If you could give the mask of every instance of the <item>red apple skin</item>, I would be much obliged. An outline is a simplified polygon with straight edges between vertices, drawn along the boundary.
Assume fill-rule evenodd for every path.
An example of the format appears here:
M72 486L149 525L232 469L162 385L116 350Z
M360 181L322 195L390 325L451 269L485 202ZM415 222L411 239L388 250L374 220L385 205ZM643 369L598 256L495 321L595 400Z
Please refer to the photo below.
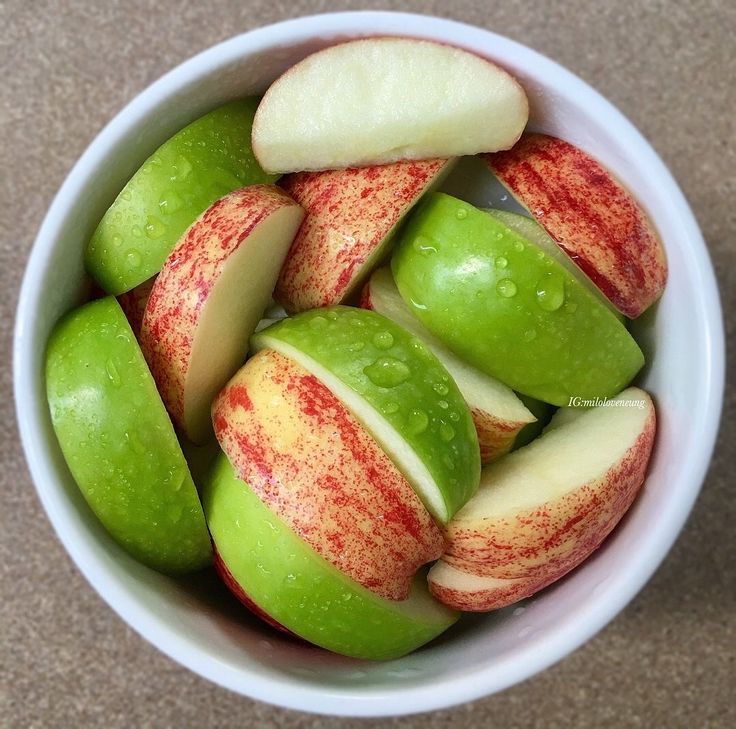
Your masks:
M383 250L394 228L427 189L433 185L449 167L451 159L435 159L420 161L405 161L377 166L290 174L280 180L281 187L305 209L307 214L292 245L276 286L275 298L290 313L343 303L381 261Z
M171 253L154 282L146 306L140 333L141 346L163 400L176 425L189 435L185 414L185 386L198 324L209 296L230 256L242 245L247 245L249 235L259 224L279 208L296 205L282 190L272 185L253 185L233 192L216 201L188 228ZM219 243L213 246L212 238Z
M140 335L146 306L155 281L156 277L154 276L128 291L118 296L117 299L137 339L140 339Z
M292 360L268 348L253 356L220 393L212 407L215 435L237 473L274 512L327 561L366 588L387 599L402 600L408 596L412 578L419 567L440 557L444 547L442 533L411 487L378 444L345 407L316 377Z
M446 527L447 548L442 560L462 571L482 576L510 579L536 579L554 575L555 579L579 564L600 545L632 504L644 481L656 431L656 417L652 407L644 428L624 457L600 478L581 487L552 502L540 504L536 509L519 512L512 517L483 520L481 530L476 522L464 522L461 511Z
M541 134L527 134L511 150L483 156L492 171L556 242L588 276L621 313L630 318L636 318L661 296L667 278L667 264L662 244L646 213L626 188L602 165L586 153L566 141Z
M273 628L294 638L301 641L294 633L278 622L260 608L248 595L234 577L222 559L219 553L213 545L213 565L219 577L235 597L251 612L261 620Z

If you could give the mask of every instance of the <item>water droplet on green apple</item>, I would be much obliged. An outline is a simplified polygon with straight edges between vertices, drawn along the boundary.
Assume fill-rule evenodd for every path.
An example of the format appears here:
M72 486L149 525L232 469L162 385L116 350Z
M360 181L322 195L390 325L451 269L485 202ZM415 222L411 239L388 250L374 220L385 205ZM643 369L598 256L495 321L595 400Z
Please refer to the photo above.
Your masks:
M495 266L500 269L505 269L508 265L508 261L505 257L501 256L500 256L495 259Z
M457 411L453 410L451 411L450 411L448 415L449 419L455 422L459 421L460 417L460 415Z
M427 429L429 422L429 418L426 412L420 409L416 408L411 410L407 418L406 426L409 433L417 435L423 432Z
M113 360L108 358L105 364L106 372L110 380L115 387L119 387L122 381L118 370Z
M463 220L467 218L468 212L466 208L457 208L456 214L456 218L459 220Z
M378 349L385 350L389 349L393 346L394 342L394 337L390 332L386 331L380 331L375 334L372 339L373 343Z
M551 312L558 310L563 305L565 298L564 281L558 274L551 272L544 275L537 283L536 290L537 303L543 310Z
M178 194L172 190L171 190L164 193L159 200L159 207L164 215L169 215L173 214L182 208L184 202Z
M131 230L133 236L136 237L141 237L143 233L142 234L142 230L138 225L134 225Z
M536 337L537 333L535 329L532 328L525 331L523 336L525 341L529 342L533 341Z
M389 388L394 387L406 381L411 376L411 370L404 362L392 357L381 357L371 364L365 367L363 371L370 380L376 385L380 387Z
M442 409L448 409L449 405L449 403L445 400L442 400L438 401L438 406Z
M451 425L447 423L443 423L440 427L440 436L444 442L448 442L452 441L455 436L455 429Z
M154 216L149 215L146 221L145 232L147 237L154 240L162 236L166 230L166 225L161 220Z
M347 346L349 351L357 352L363 350L365 346L365 343L361 341L354 341Z
M173 169L174 173L171 178L174 181L180 182L186 180L192 171L192 166L188 159L182 155L179 155Z
M323 329L327 326L328 322L326 318L320 315L310 318L309 325L312 329L319 330Z
M390 402L384 403L381 407L381 411L385 414L391 414L396 413L399 409L399 404L393 401L388 401Z
M428 256L438 251L437 247L434 245L432 240L423 235L419 235L413 240L413 249L424 256Z
M116 234L112 236L112 243L115 247L119 247L122 243L122 238L120 235Z
M126 201L130 201L132 197L131 192L128 190L124 190L121 195L121 198Z
M515 251L520 252L524 251L524 244L518 239L513 243Z
M129 265L133 268L138 268L142 262L142 258L140 252L136 249L132 249L127 252L126 258Z
M449 389L446 384L442 383L443 382L438 382L433 385L433 390L438 394L442 396L447 395L449 391Z
M170 519L173 523L179 522L182 516L183 510L183 505L179 504L173 504L168 507L168 515Z
M510 298L515 296L517 292L517 287L515 283L509 278L499 280L496 286L496 290L499 295L505 298Z
M450 470L455 470L455 462L449 453L445 453L442 458L444 465Z

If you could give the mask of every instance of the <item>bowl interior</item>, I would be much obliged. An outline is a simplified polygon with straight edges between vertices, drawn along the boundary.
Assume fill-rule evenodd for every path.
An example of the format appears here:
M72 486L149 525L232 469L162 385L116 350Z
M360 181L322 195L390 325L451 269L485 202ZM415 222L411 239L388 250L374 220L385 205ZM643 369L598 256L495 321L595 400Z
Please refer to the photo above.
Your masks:
M554 662L602 627L636 592L656 568L679 531L696 497L712 448L720 405L722 350L719 307L712 272L700 234L685 201L660 160L633 127L599 95L564 69L522 46L488 32L444 20L385 13L347 14L300 19L256 31L219 45L174 70L137 98L103 131L71 173L42 227L27 271L18 316L15 361L17 410L26 452L41 499L62 541L87 578L121 616L162 650L204 676L245 694L293 708L343 714L394 714L438 708L499 690ZM492 614L467 617L438 641L399 661L378 665L346 659L281 638L251 618L210 574L176 582L134 563L108 537L85 505L63 462L47 415L42 360L48 335L57 318L84 297L87 284L82 265L83 248L101 215L139 164L168 136L204 112L232 98L263 91L283 70L314 50L352 36L403 33L408 26L414 35L450 42L494 59L520 78L532 102L532 127L563 137L583 147L612 169L646 207L665 242L670 268L669 285L661 302L634 327L649 360L639 383L655 396L660 420L656 449L644 491L611 539L573 575L520 606ZM476 186L476 194L490 202L498 198L494 189Z

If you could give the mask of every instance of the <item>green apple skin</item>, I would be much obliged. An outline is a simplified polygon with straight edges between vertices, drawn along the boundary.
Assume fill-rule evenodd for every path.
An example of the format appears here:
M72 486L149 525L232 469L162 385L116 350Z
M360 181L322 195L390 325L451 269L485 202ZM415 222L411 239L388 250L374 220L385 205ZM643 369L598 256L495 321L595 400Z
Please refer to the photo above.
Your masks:
M610 301L584 272L574 263L572 259L554 240L541 225L531 218L524 215L508 211L489 208L485 211L494 216L507 227L541 248L552 258L562 265L582 284L602 302L614 315L618 320L623 322L625 317L616 309Z
M416 484L415 474L403 472L428 510L440 522L445 523L469 500L479 487L480 459L477 435L469 409L453 380L439 361L423 342L392 321L372 311L343 306L335 306L305 312L277 323L254 335L251 341L256 349L271 347L289 356L283 345L305 354L356 393L393 429L384 441L358 411L354 413L391 455L391 442L402 438L425 466L440 492L434 505Z
M243 186L274 181L276 177L265 173L257 163L251 149L251 127L259 98L250 98L225 105L196 120L169 139L151 155L125 186L103 217L93 235L86 251L86 269L106 292L116 295L126 292L156 274L180 237L199 215L220 197Z
M435 601L429 594L424 573L418 575L409 598L401 601L383 599L347 577L313 550L270 510L246 484L237 478L227 458L220 454L203 489L203 501L208 524L219 556L246 597L263 613L294 634L314 644L343 655L370 660L389 660L405 655L431 640L452 625L459 615Z
M115 299L108 297L84 305L61 320L52 333L46 355L46 387L52 423L67 464L89 506L116 541L135 558L154 569L171 574L193 571L211 563L211 545L198 495L172 425L126 317Z
M402 231L391 265L401 296L427 328L467 361L525 395L556 405L567 405L571 397L591 398L612 396L621 391L642 367L645 358L635 341L614 314L557 262L536 245L515 233L494 217L466 203L437 192L422 201Z
M554 414L555 408L547 403L534 399L522 394L517 394L523 403L537 419L537 420L526 425L520 430L515 439L511 451L515 450L526 445L536 438L543 430Z

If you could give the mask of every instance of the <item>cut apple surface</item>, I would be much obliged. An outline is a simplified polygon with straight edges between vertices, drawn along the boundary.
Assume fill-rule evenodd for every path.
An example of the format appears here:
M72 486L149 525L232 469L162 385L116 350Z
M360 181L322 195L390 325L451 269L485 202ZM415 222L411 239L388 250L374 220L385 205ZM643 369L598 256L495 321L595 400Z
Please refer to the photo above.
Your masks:
M302 209L279 188L268 185L254 185L226 195L211 206L189 228L169 256L150 293L141 330L141 344L164 401L174 420L194 442L202 442L211 435L210 406L216 394L246 358L249 337L255 329L269 301L279 270L304 214Z
M528 103L524 91L515 79L492 62L463 50L430 41L402 38L375 38L350 41L314 53L292 67L270 87L257 110L253 128L253 149L262 167L270 172L292 172L366 166L410 159L427 159L489 152L510 148L518 139L528 120Z
M367 310L338 306L305 312L276 324L254 335L251 345L257 349L271 348L298 362L328 387L372 434L411 484L429 511L441 522L446 522L476 491L480 466L477 437L467 405L447 370L421 341L389 319Z
M409 484L374 439L323 384L294 360L268 349L253 356L220 393L212 408L216 437L238 473L268 507L321 556L352 579L386 599L406 599L414 574L423 565L439 558L444 546L441 532Z
M535 422L536 418L509 387L462 360L430 333L406 305L400 295L389 268L381 268L373 274L363 291L361 305L390 319L424 342L451 375L468 405L477 431L482 465L486 464L509 451L514 444L517 436L527 425Z
M89 506L115 540L136 559L153 568L168 573L179 573L203 568L211 561L210 540L196 489L172 426L129 324L115 298L108 297L90 303L72 312L58 323L51 336L46 355L46 385L52 423L69 469Z
M636 318L660 297L666 283L667 267L663 246L646 213L633 196L610 172L586 152L563 140L542 134L530 134L523 137L512 150L485 157L490 168L521 204L525 206L561 248L626 317Z
M182 234L205 209L221 196L246 185L271 182L276 179L262 170L254 158L250 143L252 123L258 101L257 97L232 102L212 111L191 123L168 140L151 155L125 186L102 218L86 250L85 263L88 271L104 290L115 295L128 291L157 273Z
M419 204L400 232L391 266L398 289L413 314L441 341L463 359L522 394L556 405L567 405L571 397L602 397L614 395L629 383L644 363L643 354L628 331L606 306L563 267L532 242L520 236L491 215L457 199L441 193L432 193Z
M430 641L452 625L459 615L431 598L422 575L417 576L407 600L387 600L360 585L323 558L265 504L248 484L238 479L232 466L224 455L219 458L204 491L203 500L207 520L217 552L240 590L257 609L291 632L319 646L344 655L371 660L387 660L400 657Z
M442 559L462 571L486 577L517 579L557 578L576 566L598 547L628 509L643 483L655 436L655 411L649 395L638 388L629 388L603 406L576 412L570 419L563 408L543 434L531 443L484 469L479 492L446 527L448 547ZM555 419L567 420L555 428Z
M291 313L341 303L347 299L385 255L395 229L405 215L426 191L437 184L448 170L452 162L446 158L420 161L398 162L386 165L319 172L304 172L286 176L279 184L306 210L306 216L293 243L279 277L275 296Z
M134 288L118 296L117 299L136 337L139 339L146 307L156 277L155 275Z

